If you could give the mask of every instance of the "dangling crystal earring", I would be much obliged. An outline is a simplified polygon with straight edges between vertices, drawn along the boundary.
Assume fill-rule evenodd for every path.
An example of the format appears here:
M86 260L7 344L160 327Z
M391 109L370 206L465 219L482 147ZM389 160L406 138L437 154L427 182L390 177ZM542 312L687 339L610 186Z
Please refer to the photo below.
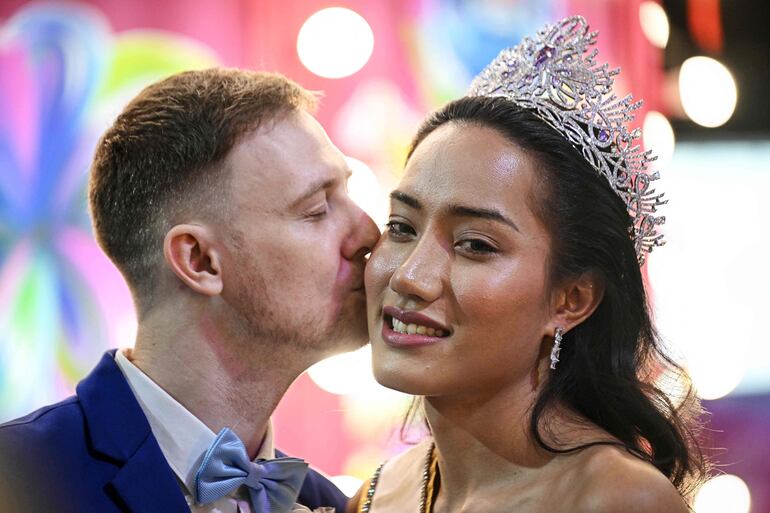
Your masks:
M554 334L554 345L553 345L550 357L551 362L550 369L556 369L557 364L559 361L559 356L561 349L560 345L562 340L563 333L563 329L556 326Z

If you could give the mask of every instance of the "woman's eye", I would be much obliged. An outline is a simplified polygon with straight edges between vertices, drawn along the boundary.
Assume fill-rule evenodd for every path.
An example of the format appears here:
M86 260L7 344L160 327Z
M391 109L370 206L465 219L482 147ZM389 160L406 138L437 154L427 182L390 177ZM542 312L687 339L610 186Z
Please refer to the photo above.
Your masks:
M400 239L407 238L416 235L415 231L412 227L405 223L397 221L391 221L386 224L387 231L393 238Z
M497 253L497 249L487 242L482 239L466 239L468 240L459 241L456 246L463 250L471 253L484 255Z

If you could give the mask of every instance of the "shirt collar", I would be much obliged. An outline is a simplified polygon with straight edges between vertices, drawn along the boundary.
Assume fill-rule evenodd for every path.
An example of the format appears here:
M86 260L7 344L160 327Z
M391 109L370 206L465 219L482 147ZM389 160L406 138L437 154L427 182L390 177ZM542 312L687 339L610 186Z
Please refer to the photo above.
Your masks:
M116 351L115 360L125 377L147 419L152 431L167 461L181 482L186 486L188 493L194 490L194 478L203 456L216 437L215 433L132 363L125 351L130 354L130 349ZM269 420L264 439L255 459L275 459L275 454L273 441L272 424Z

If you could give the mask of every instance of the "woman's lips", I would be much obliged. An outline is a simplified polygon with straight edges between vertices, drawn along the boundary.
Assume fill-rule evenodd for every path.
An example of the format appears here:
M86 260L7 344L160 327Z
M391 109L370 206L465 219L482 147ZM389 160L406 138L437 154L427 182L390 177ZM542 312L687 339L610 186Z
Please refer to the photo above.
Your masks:
M402 310L393 306L385 306L383 309L383 315L386 317L394 318L408 325L411 324L419 325L436 330L441 330L446 334L450 334L450 329L443 324L423 314L414 311Z
M449 328L442 324L420 313L401 310L395 307L389 306L383 308L383 319L382 336L385 343L394 347L419 346L434 344L451 335Z

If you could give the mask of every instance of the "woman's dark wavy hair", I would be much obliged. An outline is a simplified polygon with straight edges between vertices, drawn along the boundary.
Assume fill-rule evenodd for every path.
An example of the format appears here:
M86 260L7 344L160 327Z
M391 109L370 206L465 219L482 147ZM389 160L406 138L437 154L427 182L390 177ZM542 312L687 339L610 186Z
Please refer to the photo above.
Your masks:
M604 298L590 317L564 335L558 368L550 373L532 409L530 429L536 442L546 450L559 453L579 450L603 441L572 447L552 447L543 439L541 428L548 427L543 415L558 402L599 426L616 438L632 453L651 462L686 496L706 477L708 467L698 443L701 409L685 371L665 353L651 320L641 272L630 236L631 220L625 205L608 184L564 137L529 111L504 98L467 97L451 102L428 117L414 137L407 160L422 141L437 128L449 122L492 128L534 158L540 174L532 207L551 235L551 252L549 260L549 282L554 285L587 272L596 273L604 285ZM675 378L681 395L675 404L654 382L657 375ZM402 434L418 409L416 402L407 416Z

